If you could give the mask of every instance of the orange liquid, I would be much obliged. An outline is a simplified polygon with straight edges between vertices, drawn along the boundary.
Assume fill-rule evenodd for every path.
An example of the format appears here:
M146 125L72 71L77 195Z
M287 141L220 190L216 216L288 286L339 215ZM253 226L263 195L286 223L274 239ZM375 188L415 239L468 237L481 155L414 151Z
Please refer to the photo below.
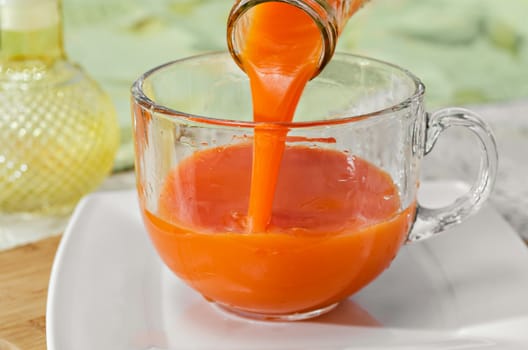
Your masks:
M161 191L157 212L143 211L146 226L161 257L174 272L208 299L249 311L267 314L286 314L311 310L338 302L362 288L380 274L391 262L405 238L414 214L414 205L402 211L397 189L389 175L366 161L337 151L286 146L287 128L272 123L292 121L298 101L307 82L317 72L322 44L319 32L311 18L297 8L278 2L259 4L253 11L241 59L251 84L255 122L261 123L255 128L254 143L200 151L180 163L168 176ZM328 2L339 10L342 2L337 0ZM352 13L361 5L359 0L348 11Z
M254 119L257 122L290 122L293 118L295 109L306 83L316 73L322 44L318 28L309 16L295 7L282 3L271 2L259 5L253 10L252 21L246 34L246 44L240 56L251 84ZM254 138L255 150L252 174L250 203L248 211L249 232L264 232L271 218L271 212L277 179L283 153L287 129L279 127L269 129L271 125L262 125L256 128Z
M297 104L306 84L317 72L323 44L320 32L316 24L310 16L294 6L279 2L269 2L258 5L252 9L251 21L245 36L245 43L240 56L244 69L248 76L251 84L254 119L257 122L288 122L292 121ZM250 201L248 213L250 232L264 232L271 219L271 213L275 192L276 182L280 167L287 129L269 125L260 125L255 129L254 150ZM339 18L353 14L362 4L364 0L350 1L349 7L344 7L344 0L330 0L326 2L334 8Z
M272 217L265 233L247 233L245 218L249 203L253 147L249 143L223 148L216 148L198 152L183 162L169 174L163 186L156 213L144 211L146 226L161 257L173 271L206 298L254 312L282 314L307 310L332 304L357 291L376 277L388 266L403 242L410 225L414 207L401 211L398 192L389 175L364 160L335 151L302 147L285 147L277 181L277 189L272 208Z

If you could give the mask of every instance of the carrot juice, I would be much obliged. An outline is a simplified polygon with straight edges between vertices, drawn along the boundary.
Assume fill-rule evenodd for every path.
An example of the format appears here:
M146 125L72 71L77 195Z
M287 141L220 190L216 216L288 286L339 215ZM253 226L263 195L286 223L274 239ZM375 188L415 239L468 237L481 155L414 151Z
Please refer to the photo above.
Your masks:
M254 142L255 155L253 161L250 202L248 212L249 230L253 232L264 231L270 220L274 194L282 157L287 129L279 127L271 128L266 122L288 122L292 121L296 107L305 85L317 70L322 43L318 28L308 15L296 7L281 2L272 2L262 4L254 8L251 23L246 34L245 46L241 54L241 59L244 69L250 80L253 106L253 120L262 124L255 129Z
M271 219L271 211L276 182L284 146L284 139L288 129L279 127L269 128L268 122L288 122L292 121L296 107L306 83L318 72L324 44L319 27L307 13L295 6L281 2L264 2L251 9L250 23L244 36L244 45L240 53L241 64L250 81L252 96L254 121L262 124L255 128L254 151L250 201L248 215L250 231L256 232L263 231ZM338 17L350 16L359 9L365 0L329 0L325 2L336 12Z
M168 174L161 189L156 212L143 210L145 223L157 250L166 264L180 277L207 299L253 313L283 315L319 309L334 304L363 287L380 274L391 262L405 238L414 214L414 206L402 208L397 187L387 173L363 159L333 149L295 146L291 139L287 142L287 123L292 121L296 107L305 85L318 72L322 43L318 27L304 11L281 2L266 2L254 7L241 56L241 63L250 80L255 126L252 142L200 150L182 161ZM359 1L354 3L351 12L361 5ZM338 7L341 1L328 1Z
M207 298L225 305L232 305L247 311L270 314L286 314L330 305L357 291L381 273L392 260L405 238L412 220L413 208L401 211L398 191L388 174L363 159L349 156L339 151L293 146L284 147L272 210L272 218L265 232L247 233L246 218L249 203L253 145L246 143L233 146L214 148L197 152L174 168L165 181L159 199L157 213L143 211L146 225L156 248L164 261L175 273Z

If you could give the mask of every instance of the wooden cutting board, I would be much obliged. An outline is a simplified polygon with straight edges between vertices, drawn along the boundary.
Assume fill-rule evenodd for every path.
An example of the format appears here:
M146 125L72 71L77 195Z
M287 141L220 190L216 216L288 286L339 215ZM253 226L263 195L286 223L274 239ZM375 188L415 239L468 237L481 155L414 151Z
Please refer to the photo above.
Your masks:
M21 350L41 350L46 349L45 327L46 323L46 303L48 284L52 264L61 236L55 236L41 241L5 251L0 253L0 350L10 350L19 348ZM16 346L12 348L9 344Z

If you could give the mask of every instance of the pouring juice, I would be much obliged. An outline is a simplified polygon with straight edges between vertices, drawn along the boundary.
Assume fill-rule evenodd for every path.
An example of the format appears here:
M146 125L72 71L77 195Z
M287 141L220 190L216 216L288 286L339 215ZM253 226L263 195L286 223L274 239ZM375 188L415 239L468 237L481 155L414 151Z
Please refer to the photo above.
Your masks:
M311 17L299 8L280 2L266 2L254 8L240 57L242 67L248 76L251 87L255 128L252 142L220 147L199 151L178 164L165 179L158 202L158 212L144 211L144 218L153 242L164 261L174 272L207 298L225 306L255 313L279 315L303 312L332 305L358 290L379 275L392 260L404 240L414 213L414 205L402 210L397 187L387 173L363 159L331 149L318 149L286 144L288 127L276 122L291 122L298 102L306 84L320 69L323 42L318 28Z

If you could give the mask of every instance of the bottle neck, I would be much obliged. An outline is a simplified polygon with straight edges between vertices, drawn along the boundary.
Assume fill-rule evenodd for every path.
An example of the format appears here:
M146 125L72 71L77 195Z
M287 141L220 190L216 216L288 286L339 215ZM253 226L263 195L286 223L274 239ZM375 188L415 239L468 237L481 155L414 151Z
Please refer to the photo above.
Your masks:
M12 63L31 61L38 61L49 64L64 57L60 0L1 0L0 5L0 65Z
M245 35L248 26L251 20L250 11L254 7L262 3L279 1L299 8L311 17L316 25L320 32L322 45L319 59L317 76L330 60L334 53L338 36L342 27L340 19L337 16L335 8L330 5L328 1L322 0L239 0L234 5L228 17L227 32L227 41L229 51L237 64L243 69L240 55L243 49L245 41Z

